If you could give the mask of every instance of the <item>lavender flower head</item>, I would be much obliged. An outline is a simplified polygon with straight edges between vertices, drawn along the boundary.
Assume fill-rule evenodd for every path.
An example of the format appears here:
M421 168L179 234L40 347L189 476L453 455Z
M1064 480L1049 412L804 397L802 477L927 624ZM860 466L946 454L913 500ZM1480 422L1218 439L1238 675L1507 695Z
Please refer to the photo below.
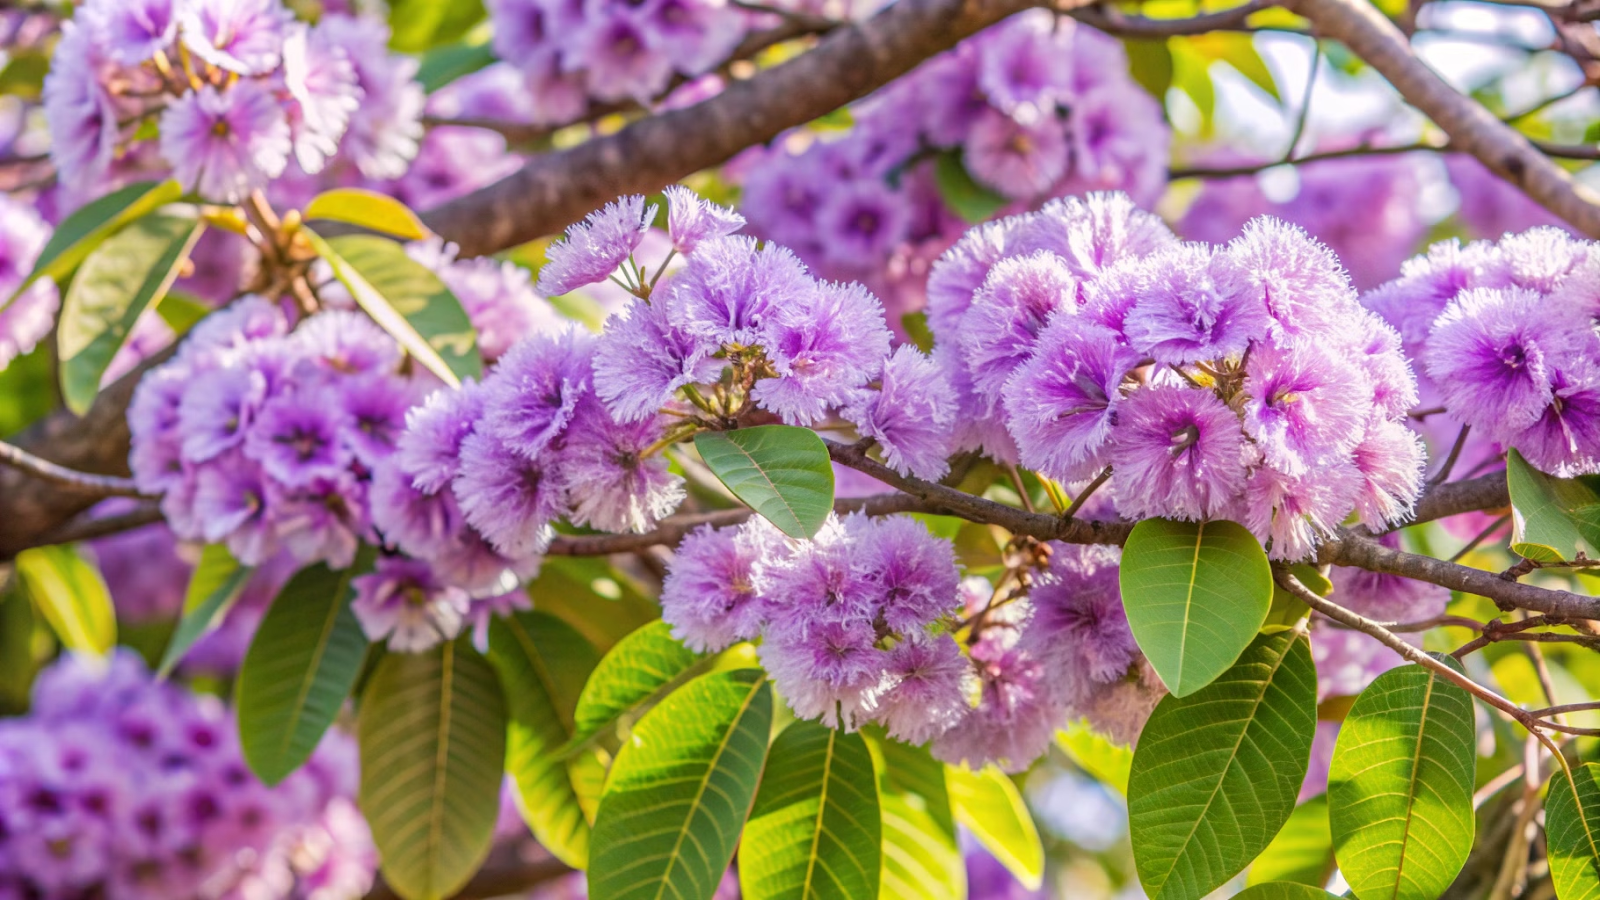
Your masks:
M10 299L10 304L0 310L0 370L6 368L15 358L31 351L52 329L59 298L54 282L47 278L39 278L19 296L11 298L31 271L40 251L48 238L49 228L33 209L9 197L0 197L0 298Z
M351 608L369 641L386 640L390 648L399 652L419 652L454 638L462 629L470 604L466 592L440 582L426 562L395 557L379 559L374 572L353 578L356 596Z
M285 171L291 146L289 125L282 108L269 94L249 81L242 81L223 92L207 85L182 97L161 116L161 153L174 167L174 174L185 187L213 201L235 202Z
M657 214L656 206L646 207L642 194L619 199L567 229L564 239L549 248L546 265L539 273L538 288L547 295L560 295L580 287L604 281L632 254Z

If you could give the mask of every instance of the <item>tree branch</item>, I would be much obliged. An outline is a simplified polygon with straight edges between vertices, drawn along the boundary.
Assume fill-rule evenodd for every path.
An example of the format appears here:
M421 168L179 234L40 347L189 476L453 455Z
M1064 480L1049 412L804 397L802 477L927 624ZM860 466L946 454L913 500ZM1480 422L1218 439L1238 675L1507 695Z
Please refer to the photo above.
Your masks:
M1472 154L1497 175L1522 189L1527 195L1590 237L1600 237L1600 194L1574 180L1571 175L1550 160L1526 138L1502 122L1478 102L1456 91L1417 58L1404 35L1374 6L1359 0L1285 0L1285 7L1310 19L1317 34L1339 40L1387 79L1405 99L1439 125L1449 137L1450 144Z
M1040 5L1039 0L901 0L864 22L836 29L805 54L732 85L720 94L694 106L642 118L614 134L536 158L507 178L425 214L426 224L469 256L493 252L559 231L620 194L653 192L691 173L723 163L747 147L769 141L787 129L815 119L864 96L980 30L1024 9ZM1085 5L1089 0L1058 0L1055 7L1064 11Z
M137 497L142 495L131 479L81 472L50 462L12 444L0 440L0 465L5 465L41 480L66 487L97 498L113 496Z

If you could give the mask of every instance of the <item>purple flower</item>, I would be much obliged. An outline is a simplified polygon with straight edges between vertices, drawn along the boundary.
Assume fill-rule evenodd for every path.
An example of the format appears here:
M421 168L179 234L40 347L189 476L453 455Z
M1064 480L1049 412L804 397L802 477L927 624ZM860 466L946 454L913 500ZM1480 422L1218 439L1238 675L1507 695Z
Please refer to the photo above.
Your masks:
M1014 372L1034 354L1041 333L1056 310L1075 310L1078 283L1058 256L1043 251L1024 256L1007 258L994 265L961 323L963 354L978 394L984 398L990 411L998 406L1004 386Z
M1512 286L1544 294L1550 294L1575 270L1588 261L1590 242L1577 240L1563 228L1546 226L1531 229L1519 234L1507 234L1499 243L1500 254L1505 264L1505 273Z
M160 151L184 187L209 200L230 203L239 201L251 191L262 187L285 170L291 145L289 125L283 109L268 92L251 81L241 81L222 92L208 85L182 96L165 110L160 119Z
M407 412L407 430L397 440L395 459L400 470L407 475L418 490L431 495L445 488L459 474L462 445L484 414L484 393L480 384L469 379L457 390L442 389L428 396L423 405Z
M1080 703L1091 689L1088 683L1111 684L1123 680L1141 657L1124 613L1119 583L1120 552L1116 548L1052 544L1049 571L1028 594L1034 612L1018 644L1044 662L1053 686L1068 704Z
M1474 237L1495 239L1506 233L1520 232L1533 227L1545 225L1567 227L1560 219L1533 200L1519 188L1491 172L1474 157L1464 154L1450 154L1445 157L1446 169L1460 199L1457 215Z
M1356 501L1356 510L1362 523L1371 529L1378 530L1399 525L1409 518L1414 504L1422 489L1425 452L1421 439L1401 422L1378 419L1370 424L1363 439L1353 448L1353 461L1365 481Z
M768 311L802 303L815 291L815 284L800 261L790 251L772 244L761 247L755 239L742 234L702 242L683 269L673 276L662 299L673 324L689 335L706 338L717 344L753 344L760 341L762 324Z
M611 532L631 531L642 533L655 526L656 522L676 509L685 497L683 478L669 472L667 460L662 455L645 456L645 452L664 435L660 424L649 420L618 424L599 402L589 397L580 408L566 437L560 458L560 474L572 506L571 522Z
M716 380L725 363L710 356L719 348L689 335L669 321L665 302L646 303L637 299L619 313L610 317L594 351L593 378L595 391L618 421L636 421L651 418L685 385Z
M566 4L558 0L487 0L486 5L493 24L492 46L497 56L525 67L529 60L542 60L554 54L554 36L577 26L581 21L581 3L579 15L563 20L561 14Z
M185 458L192 462L204 462L242 443L260 406L266 400L267 386L264 375L248 367L227 367L195 382L184 394L178 408L179 427L183 434L183 451Z
M1404 415L1416 407L1419 401L1417 381L1404 350L1400 334L1380 316L1364 309L1359 327L1350 329L1351 349L1355 356L1355 363L1363 370L1372 386L1375 409L1384 417L1396 417Z
M1067 171L1070 160L1070 148L1059 122L1052 117L1027 125L996 112L990 112L980 117L968 133L963 147L965 165L975 180L1013 199L1033 198L1045 194Z
M746 225L744 217L727 208L703 199L692 190L681 185L669 185L664 191L668 204L668 230L674 249L683 254L691 254L701 242L734 234Z
M1520 432L1507 435L1506 443L1516 447L1535 467L1561 478L1600 472L1600 366L1588 358L1573 357L1551 371L1551 398L1535 421Z
M926 314L929 327L940 345L957 342L962 319L994 266L1003 259L1018 254L1017 241L1030 218L1025 215L999 219L981 224L970 230L934 262L928 277Z
M547 295L560 295L584 286L604 281L632 254L655 218L657 209L653 204L646 208L643 195L633 195L620 198L566 230L564 240L549 246L546 265L539 271L538 288Z
M1351 463L1322 464L1301 476L1289 476L1268 466L1261 466L1252 472L1247 482L1243 516L1238 519L1265 544L1270 542L1269 557L1276 560L1293 561L1304 559L1320 539L1333 533L1355 505L1363 484L1362 473Z
M568 71L585 70L590 92L598 99L605 101L632 99L642 104L649 104L667 87L672 71L672 65L662 46L658 46L654 36L629 16L614 15L591 17L584 28L575 36L563 56L563 68Z
M416 489L410 479L392 459L376 466L369 492L372 519L377 530L389 541L408 554L420 558L431 559L449 550L464 526L464 520L452 491L442 490L430 495Z
M1146 261L1147 276L1137 293L1139 297L1124 320L1124 330L1130 344L1162 363L1179 364L1241 356L1252 341L1266 335L1269 321L1263 301L1232 257L1203 244L1190 243L1174 246L1152 256Z
M496 596L515 589L521 584L537 576L543 557L538 554L516 557L502 555L476 530L469 528L459 533L449 546L430 559L430 563L443 581L461 588L473 597Z
M883 451L885 462L901 474L932 480L942 478L948 470L948 456L952 447L958 408L942 369L936 362L913 347L902 345L885 361L877 390L861 392L853 402L843 410L844 417L856 426L861 436L875 439Z
M871 622L877 615L879 594L873 583L855 562L854 548L861 538L865 519L856 515L842 520L832 514L812 541L800 543L788 557L768 561L759 572L757 589L768 601L769 634L806 634L823 622Z
M333 569L344 569L352 564L362 535L368 532L366 486L344 472L338 476L319 478L303 486L271 492L271 503L277 531L286 549L301 563L324 561Z
M1348 278L1334 254L1297 227L1265 215L1246 223L1242 234L1223 250L1243 269L1250 284L1264 303L1277 331L1293 336L1303 333L1336 333L1343 324L1356 315L1355 295Z
M339 402L346 416L347 427L343 437L356 459L370 469L394 452L401 434L405 431L407 415L416 399L414 384L394 377L379 375L370 375L348 379L341 389Z
M319 478L337 478L345 472L353 456L342 434L350 425L347 413L320 397L310 395L277 397L263 406L246 434L244 452L259 463L270 476L287 486L304 486Z
M370 318L363 313L351 310L332 310L308 318L295 331L292 338L302 353L310 358L321 369L330 373L349 374L392 372L400 365L401 353L397 343Z
M477 333L479 349L487 362L497 361L517 341L529 335L558 330L564 322L548 301L534 290L529 270L512 262L483 257L454 260L455 247L435 240L407 245L408 255L434 270L462 304Z
M1112 434L1113 489L1119 513L1133 520L1156 517L1192 520L1227 517L1244 485L1244 446L1237 415L1210 391L1170 386L1150 386L1138 389L1120 403Z
M1313 466L1344 457L1360 441L1370 410L1371 389L1358 372L1310 342L1296 343L1291 350L1281 350L1266 342L1256 344L1246 365L1249 397L1242 409L1243 426L1270 465L1287 474L1300 475Z
M776 306L764 322L761 342L778 377L758 381L751 396L764 408L777 414L788 424L808 424L824 416L828 408L846 404L888 355L891 336L884 322L881 304L861 284L817 284L798 301Z
M467 522L480 532L497 551L509 557L525 557L542 553L552 537L550 525L564 511L566 499L556 472L510 448L496 438L483 434L474 434L462 441L460 473L453 483L454 493Z
M1140 361L1137 354L1116 342L1114 333L1069 314L1058 315L1041 335L1035 355L1018 369L1008 385L1005 398L1006 423L1017 444L1023 464L1051 478L1069 482L1090 478L1105 465L1105 449L1122 400L1121 382Z
M883 265L895 247L904 241L911 227L911 210L904 195L877 178L862 178L835 185L826 194L816 213L816 228L825 238L822 247L829 264L852 270L869 271Z
M100 189L111 165L119 131L119 113L111 95L99 79L100 59L96 35L76 21L67 21L62 24L62 34L55 51L58 58L75 60L74 65L52 66L44 80L42 99L45 119L50 136L50 158L65 185L84 192Z
M1062 258L1072 273L1081 280L1091 282L1110 267L1126 259L1146 256L1176 242L1176 238L1159 217L1136 206L1127 194L1119 192L1098 192L1082 197L1066 197L1049 201L1034 215L1026 219L1017 238L1018 251L1047 250Z
M389 31L382 18L369 16L323 15L315 30L332 46L342 47L353 66L362 102L353 112L339 150L355 162L361 173L370 178L397 178L404 174L411 160L416 156L423 133L421 118L427 97L414 79L419 63L415 58L389 52Z
M290 28L283 46L283 84L294 104L289 107L289 121L295 160L306 174L318 174L336 153L351 117L360 106L361 94L354 66L343 48L331 42L326 31L297 24Z
M953 638L946 634L931 638L918 634L901 641L889 650L886 666L893 685L878 698L875 720L883 724L893 738L914 745L919 745L937 737L956 725L967 711L967 683L972 680L971 667Z
M755 584L755 567L781 551L783 539L765 520L755 519L737 528L714 529L706 525L686 536L677 549L661 590L662 618L672 626L672 635L696 651L717 652L736 642L756 638L763 622L765 608Z
M127 66L139 66L170 46L177 35L177 13L173 0L126 0L126 2L95 2L84 4L78 15L94 19L108 38L108 56Z
M745 32L743 20L738 10L731 7L691 0L650 0L644 8L645 23L655 34L670 62L680 71L688 75L698 75L708 72L727 60Z
M265 561L277 548L274 524L269 515L267 486L260 467L236 455L230 455L200 468L194 500L195 516L202 525L201 537L210 542L227 542L236 559L246 565L257 565Z
M1551 357L1562 352L1570 338L1541 317L1542 297L1527 290L1471 289L1460 294L1438 319L1428 339L1422 361L1450 411L1463 421L1491 433L1527 428L1538 418L1552 399Z
M181 0L178 14L180 31L185 47L206 62L228 71L244 75L263 75L279 66L285 33L293 15L277 0Z
M408 653L424 651L459 634L469 607L469 599L465 591L442 584L427 563L397 557L384 557L379 560L374 572L353 578L356 595L351 608L367 637L374 641L386 640L391 650Z
M9 299L32 269L39 253L47 240L49 228L32 208L9 197L0 197L0 297ZM0 371L16 357L31 351L52 329L59 302L57 290L51 279L41 278L0 312Z
M1047 13L1039 15L1024 13L1011 18L984 36L978 56L978 84L992 105L1019 122L1032 123L1053 115L1057 105L1069 99L1072 75L1071 30L1058 29L1054 18Z
M1006 771L1022 771L1046 751L1057 728L1066 723L1063 713L1046 699L1043 668L1027 653L984 639L970 649L980 687L978 706L968 708L960 721L935 740L931 749L935 757L950 763L964 763L975 769L993 761Z
M852 730L870 719L887 684L887 654L875 646L876 636L871 624L863 620L819 622L805 632L786 630L769 634L759 650L761 662L773 679L774 685L799 718L820 720L824 725Z
M529 458L537 457L558 438L571 420L581 399L589 393L595 338L578 327L571 327L554 334L536 335L513 346L484 383L484 431L495 436L504 445Z
M951 542L932 536L923 523L908 517L892 516L872 521L859 531L855 551L859 572L872 584L880 606L879 615L888 628L906 634L918 632L958 606L959 577Z

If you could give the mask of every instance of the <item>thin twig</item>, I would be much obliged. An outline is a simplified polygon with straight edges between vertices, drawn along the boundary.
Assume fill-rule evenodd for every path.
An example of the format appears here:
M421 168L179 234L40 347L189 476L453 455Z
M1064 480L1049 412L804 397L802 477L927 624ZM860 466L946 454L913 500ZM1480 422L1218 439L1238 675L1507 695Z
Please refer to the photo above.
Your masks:
M1504 527L1510 519L1510 514L1498 517L1476 535L1464 546L1449 558L1449 562L1458 562L1464 557L1479 546L1495 532Z
M34 546L42 546L70 543L97 539L162 522L164 518L158 503L148 501L126 512L110 516L90 517L85 516L67 523L38 537Z
M1301 106L1299 110L1293 131L1282 159L1283 164L1295 160L1296 151L1305 132L1322 57L1321 43L1313 38L1313 47L1307 81Z
M132 479L81 472L62 466L34 455L14 445L0 441L0 463L10 466L39 479L98 496L119 496L136 497L143 496Z
M1108 465L1073 499L1068 507L1062 514L1063 519L1073 519L1098 488L1104 484L1112 474L1112 467Z
M1448 478L1464 447L1471 428L1470 423L1462 426L1447 456L1438 472L1428 479L1427 484L1432 485L1444 483Z

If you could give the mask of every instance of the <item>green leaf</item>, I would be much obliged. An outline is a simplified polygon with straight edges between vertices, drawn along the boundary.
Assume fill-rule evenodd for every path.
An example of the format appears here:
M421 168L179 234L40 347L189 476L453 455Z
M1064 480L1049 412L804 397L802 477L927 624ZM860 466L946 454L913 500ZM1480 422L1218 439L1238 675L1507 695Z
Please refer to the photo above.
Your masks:
M106 654L116 642L115 612L106 586L98 570L69 545L52 545L24 550L15 557L14 565L24 589L64 645L72 650L100 655Z
M960 151L953 150L942 153L936 158L934 171L935 185L941 198L950 209L970 224L978 224L995 216L1009 201L1006 197L975 180L965 166Z
M1252 534L1237 523L1222 521L1196 523L1150 518L1137 524L1128 538L1122 556L1120 585L1129 624L1135 639L1173 695L1181 698L1201 689L1233 664L1261 627L1272 603L1273 579L1265 552Z
M754 668L704 674L674 693L643 718L614 761L594 826L588 882L590 900L658 900L669 895L678 900L711 900L730 863L762 775L773 714L771 689L763 672Z
M1595 900L1600 897L1600 782L1600 764L1590 762L1567 769L1559 768L1552 776L1546 802L1546 834L1551 874L1559 900Z
M657 619L622 639L603 657L590 675L579 697L574 716L575 725L572 738L557 754L567 755L605 731L639 717L640 711L684 681L698 663L705 661L706 657L687 648L671 636L671 626Z
M127 339L140 315L167 292L204 228L198 218L172 215L152 215L139 219L107 239L85 259L67 290L58 323L57 340L61 387L66 406L75 413L83 416L94 400L107 367Z
M1269 882L1249 887L1235 896L1233 900L1336 900L1336 896L1320 888L1289 882Z
M784 425L766 425L725 432L703 432L695 436L694 443L704 462L733 494L792 538L810 538L816 534L832 510L834 485L829 453L819 436L808 429Z
M1586 539L1573 517L1574 511L1600 502L1600 496L1579 480L1554 478L1533 468L1514 447L1507 452L1507 480L1513 511L1512 552L1540 563L1574 559L1580 552L1592 558L1600 556L1594 543Z
M438 46L425 53L421 59L416 78L426 92L430 94L461 78L476 72L496 62L497 58L488 43L467 41Z
M1274 582L1272 601L1261 631L1268 634L1291 629L1308 616L1310 609L1306 604ZM1316 568L1308 564L1296 564L1291 567L1291 572L1301 584L1320 596L1326 597L1332 590L1332 583L1320 574Z
M393 0L388 4L391 28L390 48L405 53L418 53L463 38L485 18L486 12L482 0Z
M814 721L797 721L784 730L770 748L766 769L742 841L739 863L740 888L745 900L872 900L879 892L881 828L877 788L872 759L862 736L828 728Z
M1314 886L1323 885L1331 874L1333 853L1332 838L1328 819L1326 794L1318 794L1297 806L1275 838L1250 867L1248 883L1253 885L1276 881L1293 882Z
M1042 883L1044 866L1044 849L1030 812L1015 784L995 766L989 765L976 772L961 766L948 766L946 776L947 786L956 819L1029 890L1038 890Z
M158 677L166 678L198 640L219 626L246 586L254 570L238 562L223 544L208 544L202 549L200 559L190 579L186 592L182 616L164 651L158 670Z
M359 305L412 356L450 386L458 386L461 379L482 377L482 363L473 327L461 304L435 274L407 255L402 246L388 239L371 235L345 235L325 240L309 229L303 229L315 250L325 259Z
M33 269L17 288L0 306L1 312L40 277L50 277L60 284L66 276L112 233L122 226L182 196L181 186L174 179L161 182L137 182L87 204L66 217L54 231L37 258Z
M171 330L178 335L184 335L213 310L193 296L169 289L159 301L156 308L157 313Z
M1124 40L1124 45L1129 61L1130 75L1159 102L1165 103L1167 91L1172 85L1174 70L1173 56L1166 39L1153 40L1129 38Z
M947 787L945 766L931 757L926 750L868 734L868 744L877 774L882 825L882 869L880 895L885 900L963 900L966 895L965 863L959 845Z
M532 611L492 619L489 634L489 658L499 675L509 710L506 767L518 785L521 811L539 843L568 865L583 869L588 863L590 828L566 762L553 751L570 740L574 732L574 709L585 680L596 666L598 655L590 643L565 622L544 612Z
M421 653L388 653L377 666L362 696L357 728L361 759L360 804L381 857L383 878L406 900L437 900L454 895L474 874L491 848L498 811L505 753L506 706L494 669L462 638Z
M235 698L242 748L247 763L263 782L274 786L308 759L335 718L358 678L369 643L350 606L354 596L353 578L371 567L373 554L365 549L350 568L335 572L322 563L299 571L278 593L258 627L239 671Z
M1151 899L1200 897L1224 884L1263 851L1290 816L1307 770L1316 724L1316 674L1308 643L1297 631L1259 636L1233 666L1203 690L1189 697L1168 696L1160 702L1140 735L1129 781L1129 827L1139 879Z
M1209 70L1210 60L1198 53L1186 42L1180 42L1173 45L1174 71L1173 83L1193 101L1201 116L1201 135L1208 135L1212 132L1216 105L1215 90Z
M1105 737L1093 731L1082 722L1074 722L1056 733L1056 743L1078 767L1103 784L1126 797L1133 756L1132 748L1113 743Z
M424 240L431 234L417 215L404 204L394 198L373 191L355 188L337 188L323 192L311 200L304 212L306 220L326 220L340 222L383 233L408 241Z
M1412 663L1383 673L1359 695L1342 725L1332 759L1328 789L1330 822L1339 868L1360 900L1434 900L1449 887L1465 861L1473 842L1474 820L1472 801L1475 774L1473 702L1465 690L1427 668Z

